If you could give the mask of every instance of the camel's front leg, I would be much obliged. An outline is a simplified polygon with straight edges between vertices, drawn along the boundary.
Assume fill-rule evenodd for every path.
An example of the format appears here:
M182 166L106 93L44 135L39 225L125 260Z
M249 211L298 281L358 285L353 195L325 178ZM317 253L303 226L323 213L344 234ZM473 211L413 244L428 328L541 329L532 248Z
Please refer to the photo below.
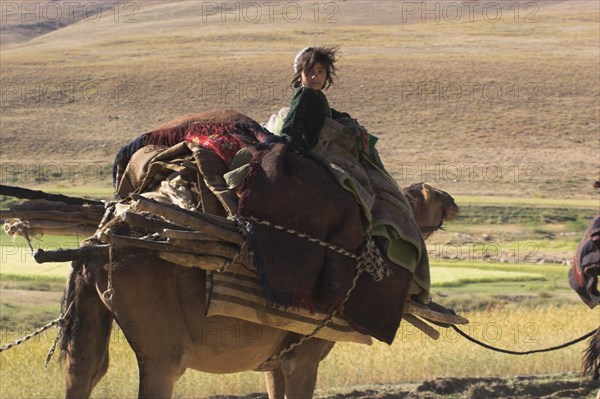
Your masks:
M282 370L281 365L275 369L265 372L266 383L269 399L285 399L285 377Z
M303 399L312 398L316 384L319 362L325 357L334 346L334 342L314 338L308 340L285 356L281 366L281 370L285 378L285 399Z
M138 357L138 362L140 377L138 398L143 399L168 399L172 397L174 385L183 372L176 362L172 362L170 358L156 359L143 359Z

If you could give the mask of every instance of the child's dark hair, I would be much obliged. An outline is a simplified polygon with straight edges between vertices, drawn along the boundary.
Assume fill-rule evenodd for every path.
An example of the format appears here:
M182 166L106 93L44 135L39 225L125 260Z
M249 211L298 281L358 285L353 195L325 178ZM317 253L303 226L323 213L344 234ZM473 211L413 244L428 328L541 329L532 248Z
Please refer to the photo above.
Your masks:
M303 70L307 75L309 72L316 63L320 63L327 70L326 84L324 88L328 88L334 84L333 78L337 77L335 63L337 60L337 52L340 48L337 46L326 46L322 47L309 47L303 50L298 54L294 63L295 72L291 83L292 87L297 88L301 85L301 74Z

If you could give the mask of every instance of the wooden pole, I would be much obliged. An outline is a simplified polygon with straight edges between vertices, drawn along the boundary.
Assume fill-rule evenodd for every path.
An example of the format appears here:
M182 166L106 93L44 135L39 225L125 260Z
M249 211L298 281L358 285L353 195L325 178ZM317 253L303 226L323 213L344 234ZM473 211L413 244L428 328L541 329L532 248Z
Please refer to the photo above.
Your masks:
M0 195L25 199L45 199L51 201L56 201L63 202L67 204L78 205L87 204L104 205L104 202L96 200L67 196L60 194L51 194L37 190L32 190L20 187L0 185Z
M97 225L100 223L102 217L101 215L80 211L75 212L67 211L29 210L7 210L5 211L0 211L0 219L4 220L12 218L15 218L27 220L42 220L68 222L80 222L78 223Z
M423 332L431 338L435 340L439 339L440 333L422 320L411 314L406 313L403 315L403 319L410 323L417 328Z
M129 246L159 251L169 251L189 253L198 255L217 256L224 257L228 259L233 259L237 254L240 249L215 242L195 242L191 246L189 240L184 240L183 246L182 243L167 241L153 241L145 239L135 238L108 233L107 237L110 243L116 247L125 247Z
M196 267L205 270L218 270L224 266L225 266L229 259L213 256L196 255L187 253L168 251L160 251L158 254L159 257L169 262L187 267Z
M34 254L34 258L37 263L56 262L62 262L85 259L88 258L108 258L109 249L109 245L96 245L92 246L86 246L74 249L68 249L48 250L38 249Z
M94 236L97 230L95 226L94 227L87 225L77 225L69 228L57 229L42 228L44 229L29 229L27 234L31 237L34 237L42 235L68 236L89 237Z
M159 215L172 222L178 224L203 232L213 237L224 241L238 244L243 241L243 237L237 231L234 223L224 218L219 218L227 222L229 228L221 227L226 224L217 225L212 224L210 218L205 217L210 215L186 211L180 208L178 209L153 201L137 196L140 198L130 204L132 208L138 211L146 211L154 214Z
M219 241L219 238L212 237L203 232L199 231L187 231L168 229L164 229L160 234L165 237L173 239L183 240L198 241ZM235 243L241 245L242 243L240 240L239 244L238 242Z
M469 320L461 316L455 314L445 313L431 309L427 306L410 301L407 301L404 312L406 314L411 314L422 318L435 323L450 324L448 325L457 324L468 324Z
M210 223L211 224L236 232L237 230L235 223L229 219L219 216L201 212L187 210L175 205L162 203L142 196L137 194L132 194L131 197L133 201L144 204L141 206L149 206L151 204L157 205L159 208L163 209L167 208L189 216L196 219L201 219Z
M105 214L105 207L101 205L90 205L86 204L82 205L78 204L68 204L61 202L42 200L37 200L31 200L25 201L19 204L11 204L9 207L10 210L31 211L35 210L40 211L52 211L75 212L79 211L91 214L97 214L100 219Z
M175 231L183 230L188 231L192 229L184 226L171 223L167 221L149 217L140 214L132 211L127 211L123 212L120 216L123 221L131 226L143 228L148 231L153 232L161 232L166 229L172 229Z

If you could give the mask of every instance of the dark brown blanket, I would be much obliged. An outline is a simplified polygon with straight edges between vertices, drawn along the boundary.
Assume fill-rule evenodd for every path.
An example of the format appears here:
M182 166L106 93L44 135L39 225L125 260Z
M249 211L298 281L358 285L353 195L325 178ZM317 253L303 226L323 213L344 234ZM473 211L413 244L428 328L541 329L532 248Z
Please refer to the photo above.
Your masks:
M335 245L355 254L359 253L365 241L365 227L360 209L353 195L339 185L328 170L317 161L287 149L284 144L275 144L269 149L258 151L250 165L250 171L241 189L239 212L242 216L250 216L296 230ZM340 304L351 285L355 274L355 260L283 231L260 225L254 224L251 240L261 283L269 300L277 305L301 307L326 313ZM344 309L344 315L357 330L391 344L401 319L403 307L411 278L411 273L387 262L394 275L376 283L370 274L363 274Z

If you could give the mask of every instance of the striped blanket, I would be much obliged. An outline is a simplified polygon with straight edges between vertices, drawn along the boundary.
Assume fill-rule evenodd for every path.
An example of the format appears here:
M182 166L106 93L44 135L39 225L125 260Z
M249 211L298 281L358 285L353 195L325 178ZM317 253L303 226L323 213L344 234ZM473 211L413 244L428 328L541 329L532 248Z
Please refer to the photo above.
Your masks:
M305 335L310 334L321 324L326 315L318 313L312 313L306 310L288 308L284 310L268 306L264 292L255 274L240 267L234 266L226 272L211 272L211 278L207 279L209 297L207 315L234 317L247 321ZM370 345L372 341L370 336L361 334L354 330L344 318L334 317L326 326L319 330L315 337L332 341L338 341L351 342Z

